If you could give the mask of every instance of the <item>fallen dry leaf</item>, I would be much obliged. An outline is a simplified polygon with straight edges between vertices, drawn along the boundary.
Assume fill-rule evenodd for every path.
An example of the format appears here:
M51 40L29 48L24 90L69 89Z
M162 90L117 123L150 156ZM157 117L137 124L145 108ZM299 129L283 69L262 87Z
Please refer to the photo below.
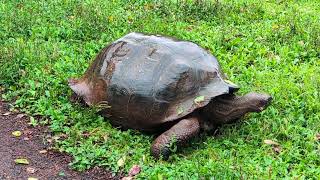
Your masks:
M29 161L27 159L23 158L19 158L14 160L16 164L20 164L27 165L29 164Z
M104 142L105 141L107 141L109 137L108 134L107 134L103 135Z
M129 176L128 177L124 177L120 180L133 180L133 177Z
M264 143L270 145L272 145L272 148L275 153L279 154L280 153L282 149L279 143L276 142L272 140L264 140Z
M20 119L21 118L25 116L25 114L18 114L16 117Z
M278 155L281 151L283 149L279 146L274 146L276 147L273 147L274 152L278 153Z
M264 143L270 145L274 145L278 146L280 144L272 140L264 140Z
M16 137L20 137L22 134L22 132L20 131L14 131L13 130L12 135Z
M35 174L35 169L31 167L27 167L26 169L27 173L33 174L34 172Z
M28 180L38 180L38 178L30 177L28 177Z
M2 115L7 116L11 114L10 112L7 112Z
M118 167L120 167L124 166L126 158L126 156L124 156L118 160L117 163Z
M320 139L320 134L317 134L315 137L315 139L319 141Z
M47 153L47 150L40 150L39 152L40 154L44 154Z
M139 172L140 174L141 169L139 165L133 165L131 169L129 171L129 176L134 176L138 174Z

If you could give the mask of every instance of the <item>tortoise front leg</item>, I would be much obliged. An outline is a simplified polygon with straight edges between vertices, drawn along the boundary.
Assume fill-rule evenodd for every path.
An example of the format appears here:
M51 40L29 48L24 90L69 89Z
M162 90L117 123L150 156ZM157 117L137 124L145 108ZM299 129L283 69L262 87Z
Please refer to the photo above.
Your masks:
M161 155L164 159L168 159L170 153L170 149L169 149L172 144L176 143L177 146L180 146L185 143L190 139L198 134L200 130L200 126L199 119L195 117L184 119L181 120L176 124L156 138L153 143L151 149L151 154L156 158L160 158Z

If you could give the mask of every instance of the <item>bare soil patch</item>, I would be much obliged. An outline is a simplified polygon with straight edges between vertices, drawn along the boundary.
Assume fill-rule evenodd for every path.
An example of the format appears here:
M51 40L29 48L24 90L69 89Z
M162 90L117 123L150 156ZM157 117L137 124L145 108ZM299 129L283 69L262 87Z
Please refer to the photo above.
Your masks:
M84 172L78 172L70 168L69 164L72 158L66 154L61 153L50 150L49 145L46 137L51 134L46 126L38 126L34 127L29 125L29 117L23 115L18 113L13 113L9 111L9 104L0 100L0 180L4 180L8 179L13 180L26 180L31 177L39 179L62 180L67 179L78 180L83 179L87 180L102 179L120 179L120 176L113 176L111 172L98 167L89 170ZM19 158L26 159L30 164L18 164L14 161ZM20 136L16 136L11 133L15 131L19 131Z

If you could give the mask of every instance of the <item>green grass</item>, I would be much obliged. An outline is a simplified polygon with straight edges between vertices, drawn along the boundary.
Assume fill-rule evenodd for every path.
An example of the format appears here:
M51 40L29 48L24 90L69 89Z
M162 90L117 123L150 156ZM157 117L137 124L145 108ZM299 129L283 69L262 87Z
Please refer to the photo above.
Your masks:
M49 123L51 129L56 135L56 148L71 154L75 158L71 165L80 171L96 165L102 166L115 172L126 171L134 164L139 164L142 168L139 178L162 179L192 179L201 178L232 179L236 178L255 179L277 179L281 178L320 179L320 142L315 139L320 130L320 5L317 0L293 1L280 1L272 0L260 2L252 0L216 1L181 1L177 4L165 1L140 0L128 2L124 0L48 1L0 1L0 84L6 91L3 98L16 100L15 107L21 109L37 119L43 124ZM136 131L121 131L114 128L107 121L95 114L95 110L86 108L70 103L68 99L72 91L67 87L67 78L79 76L83 73L102 47L131 31L165 34L197 43L217 56L224 70L231 80L242 87L240 94L252 91L262 91L270 93L274 98L272 105L262 113L249 115L240 123L222 127L218 136L203 135L190 143L188 147L177 152L167 161L156 161L150 156L149 147L154 137L142 134ZM275 153L271 146L264 143L265 138L273 140L281 144L281 153ZM125 165L119 168L116 161L125 156Z

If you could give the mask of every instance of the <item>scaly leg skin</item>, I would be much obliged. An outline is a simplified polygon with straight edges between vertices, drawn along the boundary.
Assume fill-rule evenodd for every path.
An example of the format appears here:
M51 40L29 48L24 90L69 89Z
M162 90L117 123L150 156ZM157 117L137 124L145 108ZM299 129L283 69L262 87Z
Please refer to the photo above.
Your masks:
M261 94L252 92L242 96L237 96L233 94L227 94L219 96L213 99L211 103L202 110L201 115L205 118L210 121L214 124L219 125L233 123L242 117L246 114L250 112L260 112L264 110L271 103L272 97L266 94Z
M197 136L200 130L200 126L199 119L195 117L184 119L181 120L176 124L156 138L152 145L151 149L151 153L155 158L159 158L162 156L163 159L168 159L170 152L170 146L174 143L176 143L178 147L179 146L185 143L190 139L193 137Z

